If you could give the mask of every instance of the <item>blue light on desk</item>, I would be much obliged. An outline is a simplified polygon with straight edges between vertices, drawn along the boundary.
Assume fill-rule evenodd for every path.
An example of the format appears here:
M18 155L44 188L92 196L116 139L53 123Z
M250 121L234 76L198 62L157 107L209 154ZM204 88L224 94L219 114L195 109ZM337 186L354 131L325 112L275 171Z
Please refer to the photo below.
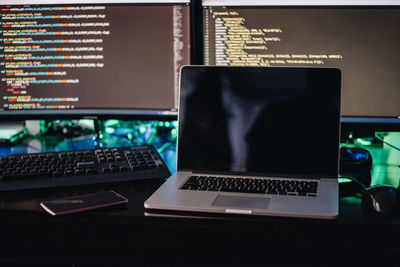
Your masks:
M354 160L364 160L368 158L368 154L355 151L354 151L350 149L346 149L347 155L350 158Z

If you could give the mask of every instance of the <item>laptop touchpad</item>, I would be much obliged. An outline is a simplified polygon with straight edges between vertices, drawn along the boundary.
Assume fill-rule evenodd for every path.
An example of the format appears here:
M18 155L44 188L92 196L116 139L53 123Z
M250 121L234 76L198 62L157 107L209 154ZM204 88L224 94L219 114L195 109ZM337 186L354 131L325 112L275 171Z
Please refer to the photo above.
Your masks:
M218 195L215 199L212 204L212 206L232 207L239 208L260 209L265 209L269 206L270 198L266 197L258 197L238 196L222 195Z

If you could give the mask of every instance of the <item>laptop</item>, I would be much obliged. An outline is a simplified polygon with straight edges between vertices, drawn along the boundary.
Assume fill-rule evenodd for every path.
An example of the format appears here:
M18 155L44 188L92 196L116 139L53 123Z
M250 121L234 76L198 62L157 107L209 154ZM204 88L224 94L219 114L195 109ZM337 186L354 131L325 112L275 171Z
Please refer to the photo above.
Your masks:
M181 70L179 115L179 130L177 150L177 170L143 205L149 209L276 216L329 219L338 217L338 191L341 73L339 69L333 68L234 67L216 66L184 66Z

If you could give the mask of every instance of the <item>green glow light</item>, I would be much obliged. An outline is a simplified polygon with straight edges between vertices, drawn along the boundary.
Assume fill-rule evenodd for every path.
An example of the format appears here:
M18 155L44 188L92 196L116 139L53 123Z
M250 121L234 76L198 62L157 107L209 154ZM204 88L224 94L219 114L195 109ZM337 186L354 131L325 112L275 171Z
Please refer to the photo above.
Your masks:
M357 138L356 141L357 142L365 146L368 146L372 144L373 143L369 140L364 139L360 138Z
M79 119L78 125L79 125L83 126L87 128L94 129L94 120L90 119L81 119L80 121Z
M142 134L144 134L146 131L146 127L143 125L142 124L139 128L139 132Z
M119 120L108 120L104 122L105 127L107 127L114 126L119 124Z
M8 139L17 134L18 132L14 130L4 129L3 128L0 132L0 139Z
M169 122L165 122L165 127L170 127L170 123Z
M111 134L113 134L115 131L115 129L110 127L106 127L108 128L105 128L105 132Z
M99 138L102 139L103 138L103 134L99 134Z
M338 178L338 182L341 183L345 183L352 182L352 180L347 178Z
M159 124L160 127L163 127L164 126L164 122L162 121L160 121Z
M174 121L173 124L173 125L176 129L178 126L178 121Z
M50 126L51 128L52 122L48 122L46 125L46 121L42 120L40 120L39 123L39 128L40 128L39 132L41 133L45 133Z
M133 139L133 135L130 133L128 133L127 136L129 140L132 140Z

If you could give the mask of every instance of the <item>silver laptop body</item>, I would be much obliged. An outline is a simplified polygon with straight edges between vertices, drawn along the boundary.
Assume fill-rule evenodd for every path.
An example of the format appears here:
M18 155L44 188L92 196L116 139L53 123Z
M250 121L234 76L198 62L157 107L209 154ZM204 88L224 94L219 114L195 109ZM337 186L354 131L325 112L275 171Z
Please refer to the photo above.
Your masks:
M278 216L329 219L338 217L338 182L340 118L340 99L341 77L340 70L332 68L229 67L207 66L185 66L181 70L177 171L144 203L145 208L151 209Z

